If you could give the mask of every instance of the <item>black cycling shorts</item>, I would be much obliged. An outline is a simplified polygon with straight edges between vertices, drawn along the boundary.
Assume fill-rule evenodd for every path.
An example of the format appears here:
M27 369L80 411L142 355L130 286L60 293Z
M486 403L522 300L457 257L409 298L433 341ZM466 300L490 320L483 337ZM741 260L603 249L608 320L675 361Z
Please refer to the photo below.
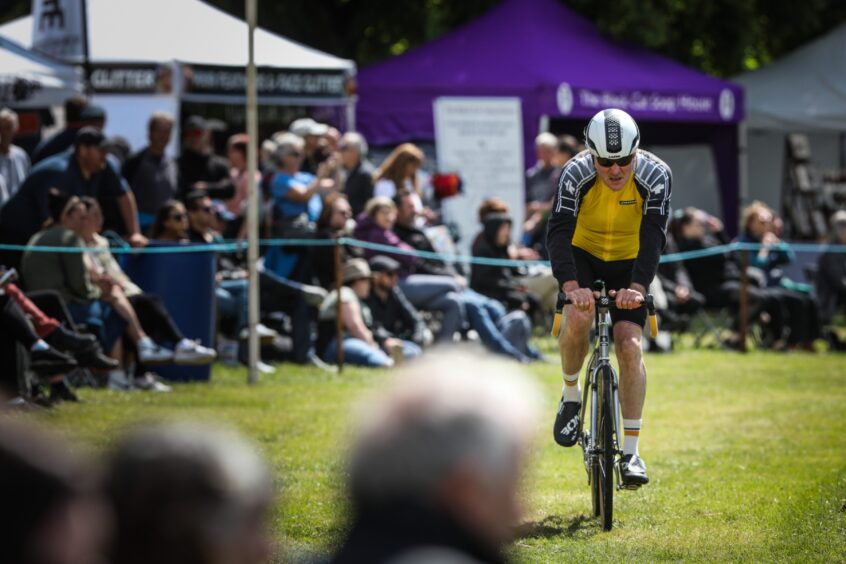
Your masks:
M630 287L633 267L635 260L631 259L614 261L602 261L581 248L573 246L572 248L579 286L583 288L593 289L594 280L604 280L607 290L617 290ZM627 310L612 309L610 313L613 324L623 321L628 321L644 327L647 316L646 306L635 309Z

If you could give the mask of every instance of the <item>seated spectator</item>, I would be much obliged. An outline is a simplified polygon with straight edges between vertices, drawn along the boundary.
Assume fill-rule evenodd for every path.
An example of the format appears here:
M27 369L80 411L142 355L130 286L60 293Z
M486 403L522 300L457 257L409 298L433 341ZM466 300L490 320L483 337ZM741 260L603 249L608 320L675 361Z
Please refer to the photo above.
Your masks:
M758 243L764 245L758 251L749 253L749 266L762 272L766 287L770 289L783 305L787 314L786 323L788 328L786 343L788 347L813 351L813 340L819 337L818 305L810 295L810 286L793 282L783 275L780 267L795 261L795 253L773 231L774 212L762 202L755 201L744 209L742 215L743 231L738 240L745 243Z
M367 261L360 259L351 259L343 266L343 286L340 293L336 290L331 291L320 306L318 316L318 327L317 350L324 360L331 363L337 362L338 356L337 328L336 323L339 298L341 302L340 313L343 334L343 347L344 362L351 365L385 368L393 366L395 362L392 357L393 346L402 346L398 342L389 339L378 341L375 334L372 313L365 300L370 292L371 274ZM403 347L403 355L413 350ZM419 347L416 352L419 356Z
M521 267L474 264L472 270L470 287L477 292L499 301L510 310L521 310L533 315L540 315L540 305L537 297L528 291L518 277L526 274ZM507 214L493 213L486 216L483 225L483 230L474 240L471 252L474 257L510 260L508 249L511 244L511 232L512 220Z
M419 227L437 220L437 214L424 205L422 188L420 186L417 174L425 159L425 155L422 150L412 143L403 143L393 150L377 170L374 176L374 196L394 198L399 190L404 189L410 192L418 216L417 220Z
M820 310L820 319L823 326L827 328L829 341L835 350L846 350L846 342L842 341L831 327L837 311L846 311L846 253L827 251L820 256L816 276L816 286ZM846 245L846 211L841 210L834 213L831 218L831 243L835 245Z
M694 289L705 297L707 307L714 308L728 307L736 317L732 328L736 329L739 323L738 319L741 275L737 265L728 252L684 261L684 265L690 276ZM672 232L680 252L695 251L728 244L729 240L723 229L723 224L719 219L695 208L686 208L676 213L672 225ZM780 347L784 336L786 315L780 302L774 294L766 289L749 284L747 288L749 320L757 318L764 311L769 318L768 329L771 339ZM736 335L725 344L731 347L741 346Z
M310 118L301 118L292 122L289 127L289 132L303 140L302 150L303 156L298 170L309 174L316 175L320 164L327 160L331 156L331 152L324 141L324 137L329 133L330 128L325 124L319 123Z
M351 208L346 195L341 193L333 193L328 195L324 201L321 213L316 223L316 231L313 238L324 241L332 240L346 235L350 235L351 227L355 225L352 214ZM308 247L308 258L312 276L322 288L334 288L336 284L335 253L334 246L326 245ZM341 249L341 264L345 263L349 258L361 258L360 248L347 245L343 245Z
M168 200L157 211L156 216L151 228L151 238L158 241L175 242L187 242L189 225L187 212L183 203L177 200Z
M104 546L110 526L107 511L98 492L97 471L73 452L78 449L69 449L66 436L56 436L34 426L32 422L2 418L0 422L0 466L2 473L0 492L4 501L0 506L0 520L3 524L3 562L19 564L87 564L104 561Z
M375 403L369 403L359 411L364 415L347 464L347 488L352 510L352 523L331 562L335 564L380 563L505 563L504 546L511 540L521 520L520 483L529 455L536 425L539 394L526 375L501 364L463 355L452 354L413 364Z
M56 289L67 303L68 308L75 322L84 324L88 329L96 332L102 346L113 358L122 359L120 338L125 329L135 345L139 362L143 364L153 364L171 361L173 352L157 344L144 332L131 306L117 287L106 276L92 279L84 253L53 253L28 250L23 255L22 275L28 291ZM58 192L53 192L51 200L53 225L34 235L27 246L34 247L55 247L86 248L79 234L86 219L86 206L76 197L66 198ZM115 386L124 387L125 376L113 371L109 376L115 380Z
M162 564L257 564L269 561L271 556L269 525L273 496L271 475L253 447L236 435L212 428L207 424L170 423L144 426L121 438L109 457L105 474L105 496L114 519L112 541L108 548L108 562L127 564L145 564L155 562Z
M521 349L528 345L522 330L528 323L530 332L531 328L528 319L518 319L518 315L505 318L506 311L502 305L463 286L463 279L451 276L415 274L417 258L407 252L415 250L399 239L392 230L397 216L396 206L391 199L384 197L375 197L368 202L363 214L359 216L354 233L356 239L396 248L402 252L394 254L393 258L400 264L400 288L412 304L418 309L442 312L441 327L438 337L439 341L452 342L455 332L460 331L466 321L479 335L483 343L494 351L524 362L532 361ZM520 327L521 331L508 331L518 342L510 342L504 333L505 326L499 324L503 320L513 329ZM366 248L363 253L367 258L386 251Z
M401 346L410 346L408 342L416 347L416 354L406 354L405 356L419 356L420 351L427 339L428 330L422 318L397 285L400 266L398 262L384 255L378 255L370 259L369 264L372 276L370 292L366 302L372 313L377 334L390 338L404 341Z
M157 343L168 343L173 345L173 361L177 364L208 364L216 358L216 353L213 349L202 346L198 341L186 338L173 320L159 296L142 292L140 288L132 282L109 251L109 241L99 234L103 224L102 214L96 200L84 196L82 200L87 212L78 232L87 247L93 251L86 255L90 258L97 273L108 278L116 290L122 292L136 313L141 327Z
M95 129L87 127L79 130L73 151L64 153L35 166L18 191L0 210L0 240L10 243L24 243L37 231L50 216L47 193L53 188L66 195L85 195L97 198L104 209L119 210L118 217L113 217L107 227L124 236L133 247L146 245L146 240L139 231L136 205L133 193L114 169L106 163L103 134ZM14 262L6 262L7 266L15 266L20 257L13 257Z
M182 152L178 159L179 185L179 198L183 199L192 192L203 192L213 199L228 200L235 194L235 188L230 175L230 165L225 159L214 154L211 142L211 132L207 122L200 116L190 116L183 127L183 139Z
M367 158L368 146L363 136L356 132L347 132L341 137L338 149L340 153L340 159L343 170L343 177L342 192L347 195L354 217L362 212L368 200L373 197L374 185L373 176L376 170Z
M165 152L170 142L174 123L173 115L165 112L154 112L148 122L148 146L135 153L128 158L121 169L122 176L126 179L135 196L137 203L141 228L145 230L149 228L160 208L167 202L176 197L178 185L178 170L176 160Z
M661 326L668 330L680 330L687 327L687 321L697 313L706 303L705 297L695 289L683 261L661 262L657 272L657 276L667 297L667 308L661 312ZM678 253L679 249L671 233L668 233L664 254L668 255Z
M19 125L17 113L7 108L1 108L0 113L0 209L6 201L14 195L30 171L30 160L25 150L18 146L12 144Z

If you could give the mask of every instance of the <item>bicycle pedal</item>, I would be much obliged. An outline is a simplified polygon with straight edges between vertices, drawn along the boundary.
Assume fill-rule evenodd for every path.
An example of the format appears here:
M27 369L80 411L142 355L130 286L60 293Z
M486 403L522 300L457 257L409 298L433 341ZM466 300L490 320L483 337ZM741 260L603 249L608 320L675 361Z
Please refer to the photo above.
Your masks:
M640 489L641 485L639 484L631 484L627 485L623 485L621 488L627 490L632 491Z

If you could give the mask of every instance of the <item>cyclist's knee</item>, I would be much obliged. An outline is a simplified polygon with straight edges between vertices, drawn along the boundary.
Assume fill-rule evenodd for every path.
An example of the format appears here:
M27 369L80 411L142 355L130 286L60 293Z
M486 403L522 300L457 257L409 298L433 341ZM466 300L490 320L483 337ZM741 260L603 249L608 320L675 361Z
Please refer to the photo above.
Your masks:
M618 358L623 362L629 362L636 363L642 361L642 335L640 331L615 331L615 351Z
M571 333L583 334L587 335L593 322L594 316L592 312L586 312L578 310L574 308L569 308L566 312L564 323L566 332Z

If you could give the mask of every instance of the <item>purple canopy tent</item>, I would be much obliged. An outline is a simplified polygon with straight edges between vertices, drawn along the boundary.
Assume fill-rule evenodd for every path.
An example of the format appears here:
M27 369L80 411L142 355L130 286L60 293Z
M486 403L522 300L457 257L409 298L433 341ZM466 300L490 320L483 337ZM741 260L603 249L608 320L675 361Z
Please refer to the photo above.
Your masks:
M474 21L430 43L359 71L358 125L372 145L387 145L409 140L434 141L433 100L443 96L518 96L522 102L526 164L534 162L532 144L544 115L573 133L581 130L587 119L603 108L618 107L631 113L641 126L643 140L650 144L708 144L712 147L722 199L723 217L730 232L738 224L739 180L737 126L743 115L742 87L709 76L644 49L614 41L602 35L596 27L555 0L506 0Z

